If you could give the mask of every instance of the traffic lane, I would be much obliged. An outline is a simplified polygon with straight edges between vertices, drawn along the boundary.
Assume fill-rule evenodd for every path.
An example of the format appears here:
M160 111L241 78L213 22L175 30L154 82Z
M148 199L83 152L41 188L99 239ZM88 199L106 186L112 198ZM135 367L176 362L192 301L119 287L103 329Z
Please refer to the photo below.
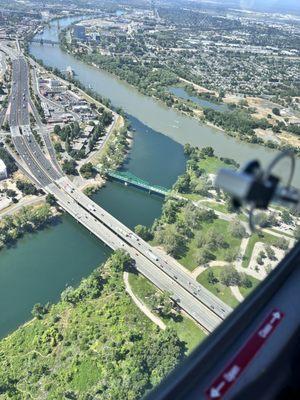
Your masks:
M154 249L141 239L136 240L136 235L129 229L91 200L76 189L67 179L63 178L59 182L65 190L68 190L73 198L87 208L88 208L91 213L110 227L115 226L118 231L118 235L123 235L120 229L130 235L123 238L140 252L146 254L149 252L158 257L158 261L150 259L154 263L168 275L173 279L175 279L196 298L204 303L223 319L233 310L196 281L192 281L189 275L180 269L176 264L172 264L168 261L162 259L160 255L156 254Z
M36 161L32 156L25 143L24 142L24 137L22 136L13 136L12 139L15 147L19 155L23 161L24 161L31 173L37 180L42 186L46 186L50 184L51 180L47 177L43 171L39 166Z
M152 263L145 257L141 254L136 253L136 250L130 246L101 223L69 196L63 192L53 184L47 189L54 194L60 203L68 212L88 229L94 233L99 239L103 241L113 249L121 248L127 251L136 262L136 266L139 271L161 289L167 291L172 294L172 298L194 319L208 330L212 331L222 320L188 293L179 285L168 277L162 272Z

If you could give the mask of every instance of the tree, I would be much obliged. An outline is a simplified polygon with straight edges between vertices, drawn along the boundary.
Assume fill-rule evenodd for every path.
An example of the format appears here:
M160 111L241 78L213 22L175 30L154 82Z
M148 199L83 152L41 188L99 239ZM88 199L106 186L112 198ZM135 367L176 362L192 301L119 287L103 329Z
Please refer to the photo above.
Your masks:
M60 142L54 142L54 145L53 145L56 152L58 153L62 153L64 151Z
M93 177L94 173L94 168L92 163L90 162L83 164L80 169L80 173L85 179L89 179Z
M269 259L275 261L276 259L274 248L273 250L270 245L267 245L265 248L266 253Z
M209 269L207 275L207 279L208 283L214 285L219 282L219 281L214 274L214 272L213 271Z
M176 218L176 214L179 208L179 204L176 200L168 199L164 204L162 208L162 212L163 218L167 223L171 223L175 222Z
M215 260L216 258L216 257L211 251L206 248L204 248L196 254L196 262L200 265L204 265L211 261Z
M17 179L16 186L23 194L28 195L36 195L38 192L36 188L32 183L24 181L18 180Z
M48 312L50 308L50 304L48 303L44 306L43 307L40 303L36 303L33 307L32 312L31 312L34 318L35 316L38 319L42 319L47 312Z
M193 148L189 143L188 143L184 145L184 151L185 155L190 156L192 152Z
M240 286L241 284L242 279L240 274L232 267L224 267L221 273L220 277L221 283L225 285L226 286Z
M180 193L188 193L190 190L190 184L191 182L190 177L187 173L178 177L177 181L174 185L173 188L174 190L179 192Z
M277 116L278 116L282 115L280 113L280 109L278 107L274 107L272 110L272 113Z
M0 160L1 158L6 166L7 170L7 171L9 175L16 171L18 169L13 158L12 157L4 148L0 147Z
M287 250L289 248L289 244L288 240L283 237L279 237L275 239L274 246L280 248L282 250Z
M249 288L248 289L252 288L253 284L250 278L245 274L242 277L241 286L245 288Z
M147 241L152 239L153 237L153 236L149 228L143 225L138 224L140 225L135 226L134 230L136 234L142 238L142 239Z
M48 195L47 193L46 199L46 203L50 205L51 206L56 206L57 204L57 203L56 199L54 195L49 193Z
M168 254L170 254L175 257L179 257L185 249L185 241L183 237L177 231L174 225L169 225L164 228L165 229L160 229L155 232L155 239L158 243L163 245Z
M237 220L236 220L232 222L229 229L231 234L235 237L238 238L245 238L247 235L245 227Z
M201 150L201 156L213 157L214 155L214 149L210 146L206 146L208 147L203 147Z
M76 161L71 159L72 160L65 160L62 166L62 168L65 173L69 175L77 175L78 173L76 169L77 164Z
M220 248L228 248L228 243L227 243L223 234L213 229L209 230L206 237L206 242L209 249L214 250Z
M56 135L60 135L61 131L61 129L60 125L55 125L54 128L54 130L53 130Z

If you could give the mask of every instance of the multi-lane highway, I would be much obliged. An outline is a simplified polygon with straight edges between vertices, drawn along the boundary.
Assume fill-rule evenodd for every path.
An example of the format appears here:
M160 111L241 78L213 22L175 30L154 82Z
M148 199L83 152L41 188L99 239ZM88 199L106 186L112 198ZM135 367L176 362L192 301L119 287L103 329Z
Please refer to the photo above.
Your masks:
M185 311L207 330L211 331L231 312L231 308L194 280L175 263L165 259L153 248L102 208L74 187L69 179L63 175L57 164L46 158L31 132L28 108L29 103L28 66L25 58L20 54L13 62L13 79L10 115L10 124L12 139L16 150L26 166L28 171L45 191L54 195L60 205L78 221L105 243L113 249L124 248L135 261L136 268L159 288L169 292L171 296L180 306Z

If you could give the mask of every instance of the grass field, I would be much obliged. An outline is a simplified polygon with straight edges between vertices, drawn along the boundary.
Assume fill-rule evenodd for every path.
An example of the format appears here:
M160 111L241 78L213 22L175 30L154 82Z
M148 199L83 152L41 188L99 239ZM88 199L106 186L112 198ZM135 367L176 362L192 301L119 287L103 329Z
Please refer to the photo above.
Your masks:
M210 223L203 223L201 231L205 235L209 230L213 228L224 235L225 239L228 244L228 248L215 248L210 251L216 256L216 260L224 261L226 255L234 253L238 251L241 243L241 239L236 238L232 236L229 232L230 222L221 219L217 219ZM188 244L188 250L185 255L178 261L189 270L194 270L198 265L196 261L196 255L198 248L197 248L195 239L193 238Z
M206 336L199 326L187 316L178 314L177 320L161 317L167 326L172 327L176 330L179 338L186 343L188 352L192 351L198 344L204 340ZM149 306L149 302L147 300L150 296L158 292L157 288L145 278L139 274L138 275L131 273L129 276L129 282L135 295L144 303Z
M250 279L252 283L252 287L251 288L247 288L241 287L239 288L242 295L245 297L251 293L260 282L259 280L249 275L247 275L249 279Z
M197 277L197 281L205 287L223 301L227 304L232 307L236 307L239 303L236 299L231 292L230 288L224 285L219 282L213 285L208 282L208 272L209 270L213 271L214 274L217 279L220 279L220 275L223 268L224 267L209 267L207 270L202 273Z
M219 169L222 168L231 168L233 167L229 165L220 160L218 157L208 157L204 159L202 159L199 163L200 167L205 170L206 173L209 174L216 174Z

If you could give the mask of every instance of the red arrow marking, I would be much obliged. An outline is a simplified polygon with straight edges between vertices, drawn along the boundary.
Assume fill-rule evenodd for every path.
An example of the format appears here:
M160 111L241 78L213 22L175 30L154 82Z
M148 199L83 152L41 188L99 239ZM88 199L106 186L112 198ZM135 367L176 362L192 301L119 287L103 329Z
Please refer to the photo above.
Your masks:
M271 335L284 317L284 313L276 309L270 312L258 329L254 332L243 346L238 352L234 358L224 369L217 378L216 378L205 392L207 399L212 400L221 399L236 381L243 371L261 348Z

